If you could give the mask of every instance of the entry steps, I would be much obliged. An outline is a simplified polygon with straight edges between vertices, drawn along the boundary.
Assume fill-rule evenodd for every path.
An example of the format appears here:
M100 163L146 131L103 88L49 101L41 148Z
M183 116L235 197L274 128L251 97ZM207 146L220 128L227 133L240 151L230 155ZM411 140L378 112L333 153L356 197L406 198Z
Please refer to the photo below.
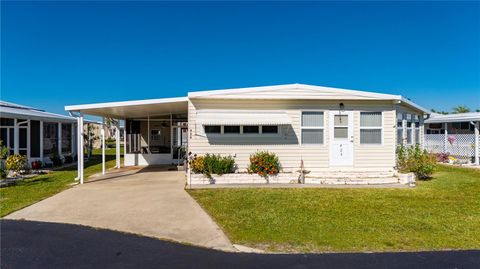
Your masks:
M394 171L326 171L324 172L316 171L306 175L305 178L305 183L324 184L345 184L349 185L364 184L392 184L399 183L399 178L396 176Z

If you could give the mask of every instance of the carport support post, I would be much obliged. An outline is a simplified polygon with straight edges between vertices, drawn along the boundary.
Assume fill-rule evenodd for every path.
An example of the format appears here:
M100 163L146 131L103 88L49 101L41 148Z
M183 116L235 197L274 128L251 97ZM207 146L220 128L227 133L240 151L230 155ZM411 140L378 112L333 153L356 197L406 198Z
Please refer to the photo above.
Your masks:
M102 175L105 175L105 169L106 171L105 162L105 118L103 117L102 116L101 134L102 152Z
M84 140L83 136L84 134L84 125L83 127L84 119L83 114L80 113L79 117L78 117L77 121L78 127L77 125L78 135L77 137L78 147L77 159L78 163L78 177L80 181L80 185L84 183Z
M480 130L479 132L480 126L480 122L475 122L475 128L474 132L475 138L474 142L475 150L475 165L479 165L480 164L479 155L479 142Z
M115 127L116 145L116 168L119 169L120 167L120 127L119 129L120 120L117 120L116 123Z

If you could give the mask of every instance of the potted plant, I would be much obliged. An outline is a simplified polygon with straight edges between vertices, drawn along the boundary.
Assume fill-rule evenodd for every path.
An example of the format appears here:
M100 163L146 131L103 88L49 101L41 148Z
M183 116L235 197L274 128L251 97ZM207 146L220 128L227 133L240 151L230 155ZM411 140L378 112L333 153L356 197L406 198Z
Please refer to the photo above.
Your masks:
M41 168L42 166L42 162L40 160L36 160L36 161L31 162L31 168L35 170L37 170Z

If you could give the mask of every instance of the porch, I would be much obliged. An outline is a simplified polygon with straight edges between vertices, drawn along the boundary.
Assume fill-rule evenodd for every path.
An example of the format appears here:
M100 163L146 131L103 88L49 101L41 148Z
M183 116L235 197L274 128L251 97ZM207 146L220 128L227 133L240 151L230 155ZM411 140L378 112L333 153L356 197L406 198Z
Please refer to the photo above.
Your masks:
M124 154L124 166L139 166L173 164L182 166L188 140L187 109L187 98L165 98L158 99L105 103L69 106L65 108L73 116L77 117L80 127L86 115L102 117L102 126L107 118L112 119L115 123L116 166L117 170L121 167L120 158L120 122L124 124L123 134ZM104 127L102 127L101 139L102 149L102 173L105 174L105 136ZM83 151L79 150L78 175L79 181L83 184ZM79 128L77 137L83 137L83 130ZM79 149L83 148L83 141L78 139Z

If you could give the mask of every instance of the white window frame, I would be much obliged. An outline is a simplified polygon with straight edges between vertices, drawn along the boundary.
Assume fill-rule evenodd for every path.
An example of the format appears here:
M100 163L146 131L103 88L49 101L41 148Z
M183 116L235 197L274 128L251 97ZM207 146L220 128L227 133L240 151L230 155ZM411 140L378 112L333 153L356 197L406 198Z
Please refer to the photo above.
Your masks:
M359 137L358 142L359 140L359 145L363 147L365 146L367 147L372 146L376 147L377 146L383 146L384 144L384 111L360 111L359 114ZM361 130L364 129L376 130L380 129L381 131L381 143L377 144L378 143L361 143ZM361 124L361 113L377 113L380 112L381 114L381 125L380 127L376 126L368 126L362 127Z
M405 143L408 147L409 146L415 145L414 130L414 118L415 114L411 113L406 113L406 132ZM410 131L410 136L411 140L409 144L408 138L408 134ZM410 120L410 127L408 127L408 124Z
M263 133L263 125L245 125L248 126L258 126L259 128L259 132L257 133L244 133L243 130L244 125L233 125L236 126L240 126L240 133L225 133L224 130L225 125L220 125L220 133L206 133L205 130L205 126L207 125L202 125L203 132L205 136L214 137L280 137L282 133L282 126L280 125L268 125L271 126L277 126L277 133ZM219 125L214 125L217 126Z
M323 147L327 145L325 138L326 136L325 132L326 120L326 114L327 114L325 110L301 110L300 113L299 117L300 121L300 136L299 138L300 146L311 147ZM323 126L321 127L307 126L303 126L302 117L304 112L319 112L323 113ZM303 130L323 130L323 140L322 138L323 143L319 144L309 143L303 143Z

